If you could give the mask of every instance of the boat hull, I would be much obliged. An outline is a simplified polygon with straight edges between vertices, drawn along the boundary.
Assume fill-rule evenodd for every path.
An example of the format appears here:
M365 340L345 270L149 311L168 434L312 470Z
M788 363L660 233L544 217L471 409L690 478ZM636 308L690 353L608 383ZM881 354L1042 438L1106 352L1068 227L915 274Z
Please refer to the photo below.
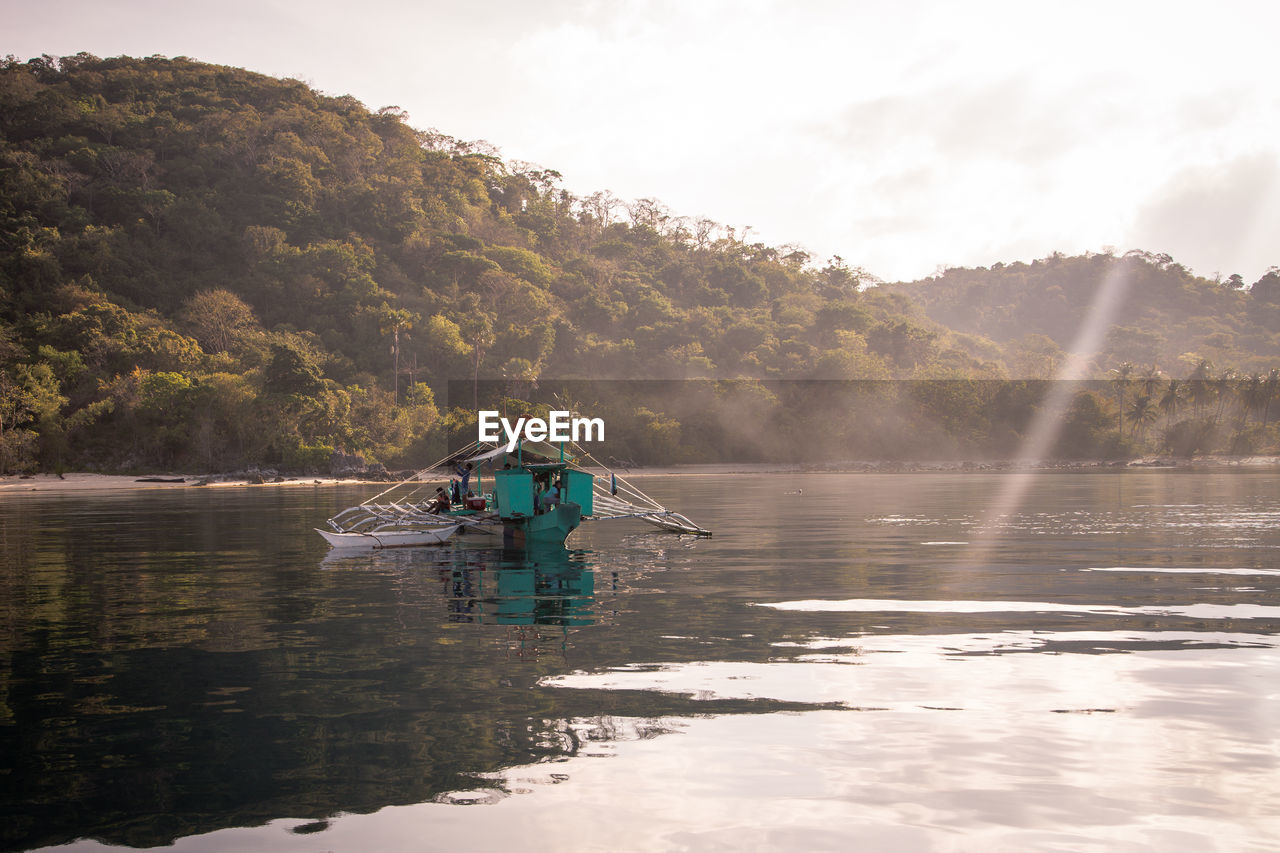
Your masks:
M578 504L565 502L542 514L529 517L503 519L502 540L503 547L520 547L533 544L563 544L568 535L580 525L582 517L581 508Z
M417 547L442 544L448 541L458 529L457 525L430 529L384 531L372 533L342 533L315 529L334 549L359 550L373 550L400 547Z
M580 525L582 518L581 505L565 502L544 513L532 516L499 517L496 513L478 514L455 514L450 517L460 525L451 541L455 544L488 547L516 548L534 545L563 545L568 535Z

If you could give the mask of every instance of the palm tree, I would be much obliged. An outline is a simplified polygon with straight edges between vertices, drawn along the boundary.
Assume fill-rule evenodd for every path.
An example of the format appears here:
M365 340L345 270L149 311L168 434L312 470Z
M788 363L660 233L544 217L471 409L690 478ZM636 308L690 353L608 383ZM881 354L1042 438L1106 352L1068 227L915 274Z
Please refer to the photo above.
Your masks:
M1139 386L1142 394L1152 397L1154 397L1164 379L1163 375L1158 367L1153 365L1144 371L1139 381Z
M1276 399L1277 392L1280 388L1280 369L1272 369L1268 374L1264 382L1263 412L1262 425L1264 431L1268 425L1270 408L1272 403Z
M1140 444L1144 442L1146 428L1158 417L1158 408L1150 395L1142 394L1136 396L1130 408L1130 415L1133 422L1132 433L1136 433Z
M1185 395L1185 387L1179 379L1171 379L1159 401L1158 407L1166 416L1166 428L1170 427L1181 403Z
M1224 409L1235 395L1237 375L1234 370L1228 368L1210 381L1213 393L1217 400L1217 405L1213 419L1215 426L1220 422Z
M1124 362L1117 368L1110 371L1116 378L1112 380L1116 391L1117 401L1119 433L1123 436L1124 404L1124 394L1134 370L1134 365L1129 362Z
M1251 411L1260 411L1263 407L1266 393L1265 382L1261 374L1255 372L1247 377L1241 379L1236 392L1241 402L1237 431L1242 430Z
M1188 378L1189 396L1193 404L1195 417L1199 418L1203 406L1209 402L1212 398L1214 390L1210 384L1212 365L1207 359L1201 359Z

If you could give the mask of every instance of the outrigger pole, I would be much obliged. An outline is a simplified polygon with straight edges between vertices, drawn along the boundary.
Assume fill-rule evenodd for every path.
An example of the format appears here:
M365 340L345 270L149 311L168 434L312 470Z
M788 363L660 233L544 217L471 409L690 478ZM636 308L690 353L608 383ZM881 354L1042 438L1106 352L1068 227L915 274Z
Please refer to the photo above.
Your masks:
M601 463L576 443L572 443L573 449L578 453L580 458L605 471L609 476L609 485L603 485L600 478L596 478L593 485L596 513L591 517L595 520L606 520L628 518L635 518L669 531L700 536L712 536L712 531L701 527L682 514L669 510L638 488ZM602 509L608 514L599 514Z

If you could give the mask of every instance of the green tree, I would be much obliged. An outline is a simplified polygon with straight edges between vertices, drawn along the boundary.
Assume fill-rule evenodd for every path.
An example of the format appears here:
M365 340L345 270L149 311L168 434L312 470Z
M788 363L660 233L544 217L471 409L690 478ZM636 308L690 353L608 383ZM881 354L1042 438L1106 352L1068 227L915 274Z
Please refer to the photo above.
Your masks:
M297 348L287 344L273 344L271 348L271 360L265 371L265 390L271 394L305 396L314 395L325 387L319 369L311 357Z
M184 303L181 315L195 337L207 352L227 352L242 334L258 325L251 307L234 294L224 289L216 288L199 291Z
M1051 379L1055 377L1066 355L1054 340L1042 334L1033 333L1024 336L1011 344L1012 357L1010 366L1014 376L1041 379Z
M1112 446L1107 437L1111 427L1111 417L1102 398L1093 392L1082 392L1075 396L1066 414L1058 441L1058 453L1067 458L1091 458L1110 455Z

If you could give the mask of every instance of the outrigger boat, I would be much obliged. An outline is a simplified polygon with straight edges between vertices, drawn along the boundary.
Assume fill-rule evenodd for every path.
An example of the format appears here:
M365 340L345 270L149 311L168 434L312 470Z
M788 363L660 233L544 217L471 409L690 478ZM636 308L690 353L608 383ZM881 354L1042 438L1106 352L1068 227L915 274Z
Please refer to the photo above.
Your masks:
M317 530L335 548L379 548L397 545L438 544L446 541L502 547L519 547L531 544L563 544L568 535L585 521L634 518L665 531L709 537L711 532L665 507L599 463L577 445L555 447L541 442L527 448L523 441L511 452L502 447L476 442L377 495L328 519L329 531ZM450 503L449 510L434 510L435 500L428 492L429 485L449 476L455 468L469 463L477 478L472 493ZM488 493L482 471L491 470ZM600 477L586 466L605 473ZM425 541L412 541L416 533Z
M397 547L415 547L442 544L450 539L458 531L458 526L426 526L403 523L405 524L377 525L367 530L355 530L343 532L316 530L332 547L343 549L379 549Z

